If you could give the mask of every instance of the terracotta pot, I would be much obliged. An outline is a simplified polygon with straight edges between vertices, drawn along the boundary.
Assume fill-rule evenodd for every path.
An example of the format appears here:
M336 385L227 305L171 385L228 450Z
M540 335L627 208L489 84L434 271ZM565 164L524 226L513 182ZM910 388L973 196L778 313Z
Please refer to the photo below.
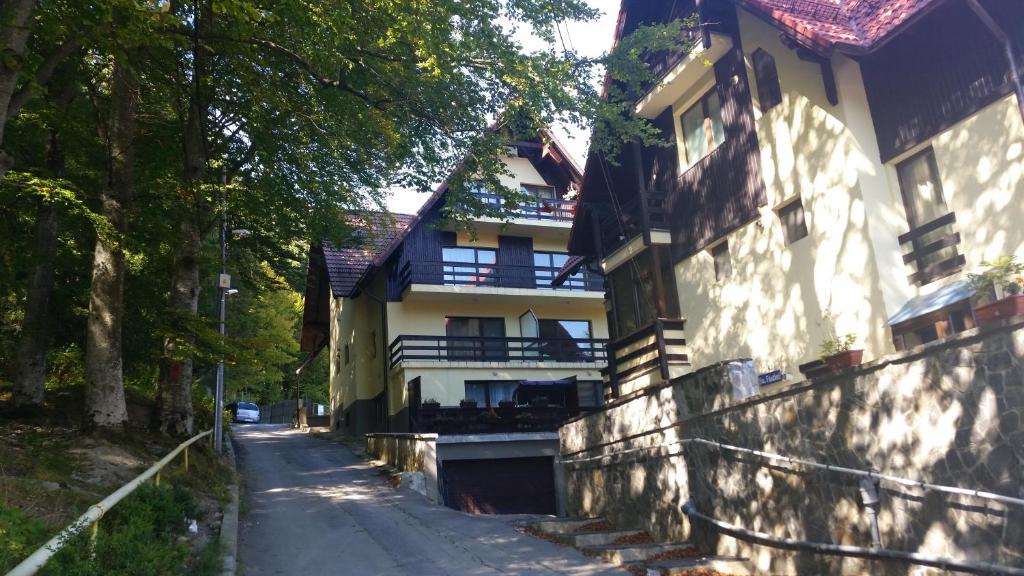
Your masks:
M975 308L975 317L979 326L989 325L1001 319L1024 315L1024 295L1019 294L1017 295L1009 296L982 306Z
M837 373L862 363L863 354L863 350L859 349L857 350L850 350L827 357L825 360L832 372Z

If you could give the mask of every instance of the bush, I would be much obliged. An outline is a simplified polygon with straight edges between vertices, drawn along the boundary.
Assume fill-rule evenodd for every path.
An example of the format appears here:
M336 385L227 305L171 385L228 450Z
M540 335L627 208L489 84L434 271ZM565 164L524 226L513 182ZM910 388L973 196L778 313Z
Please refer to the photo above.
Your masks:
M30 554L37 548L46 542L52 532L48 526L41 522L23 515L20 511L0 504L0 573L5 573Z

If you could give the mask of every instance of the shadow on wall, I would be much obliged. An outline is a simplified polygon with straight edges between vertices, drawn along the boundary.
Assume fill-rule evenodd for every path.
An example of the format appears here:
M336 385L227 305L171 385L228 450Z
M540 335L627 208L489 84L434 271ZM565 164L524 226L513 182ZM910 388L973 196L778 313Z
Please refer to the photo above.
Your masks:
M574 458L672 442L676 435L710 440L853 468L878 470L901 477L1021 497L1024 471L1024 324L1014 327L977 331L825 381L800 385L708 413L705 408L722 402L726 379L714 386L710 369L680 379L670 387L567 425L562 430L562 458ZM567 471L569 514L605 514L617 525L647 527L661 539L690 538L707 552L751 557L761 573L899 574L928 573L906 564L783 552L719 535L696 523L691 530L680 517L679 503L691 497L701 512L737 526L785 538L868 547L871 541L855 477L738 455L695 444L648 452L646 456ZM1024 510L993 501L918 490L883 482L879 522L883 548L1024 568ZM688 405L697 415L685 414Z

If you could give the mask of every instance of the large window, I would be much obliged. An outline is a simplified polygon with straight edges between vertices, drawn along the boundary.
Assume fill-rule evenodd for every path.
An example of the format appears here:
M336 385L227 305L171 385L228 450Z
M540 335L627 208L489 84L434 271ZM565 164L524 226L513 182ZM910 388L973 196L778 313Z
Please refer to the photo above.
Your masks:
M558 272L569 260L569 255L564 253L544 252L534 252L534 258L536 285L539 288L551 288L551 282ZM585 281L584 272L581 270L567 278L562 287L568 289L581 289L585 288Z
M476 400L478 407L497 407L501 401L510 401L514 399L514 394L516 390L520 385L520 381L465 381L465 399Z
M908 221L911 231L930 223L950 212L944 198L934 151L930 147L900 163L896 167ZM957 253L955 246L948 246L916 258L918 271L923 271L933 264L956 257ZM952 232L952 225L945 225L915 238L912 243L914 251L918 251L941 240Z
M732 264L727 240L715 246L710 250L713 258L716 281L720 282L732 276Z
M497 276L494 266L496 262L496 250L492 249L457 247L442 247L444 282L448 284L468 284L472 285L493 284L497 282Z
M542 340L541 347L543 358L561 361L583 361L591 358L593 353L589 340L592 336L590 321L580 320L565 320L541 319L538 324L539 328L539 336ZM578 341L570 341L566 339L572 339Z
M611 287L613 311L613 334L616 339L630 334L652 322L657 318L657 304L653 276L651 250L646 250L636 258L619 266L608 277Z
M446 317L447 354L448 358L483 360L504 360L507 355L505 337L505 322L503 318Z
M721 104L717 90L714 88L680 116L680 121L684 142L686 165L692 166L724 142L725 135L721 111Z
M523 184L521 186L521 192L539 200L553 200L557 198L555 187L547 185Z

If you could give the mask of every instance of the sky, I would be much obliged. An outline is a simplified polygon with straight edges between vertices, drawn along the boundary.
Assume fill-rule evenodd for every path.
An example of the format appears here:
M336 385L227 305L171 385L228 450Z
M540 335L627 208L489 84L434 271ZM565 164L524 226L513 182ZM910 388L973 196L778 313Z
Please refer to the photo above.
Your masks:
M598 56L610 49L618 14L619 0L587 0L590 5L602 12L597 20L589 22L567 22L562 25L563 39L582 56L593 57ZM589 131L584 131L575 127L555 126L551 129L582 168L589 142ZM410 190L395 190L388 201L388 208L392 213L414 214L429 197L430 193L422 193ZM520 39L527 51L544 48L543 42L535 37L525 36Z

